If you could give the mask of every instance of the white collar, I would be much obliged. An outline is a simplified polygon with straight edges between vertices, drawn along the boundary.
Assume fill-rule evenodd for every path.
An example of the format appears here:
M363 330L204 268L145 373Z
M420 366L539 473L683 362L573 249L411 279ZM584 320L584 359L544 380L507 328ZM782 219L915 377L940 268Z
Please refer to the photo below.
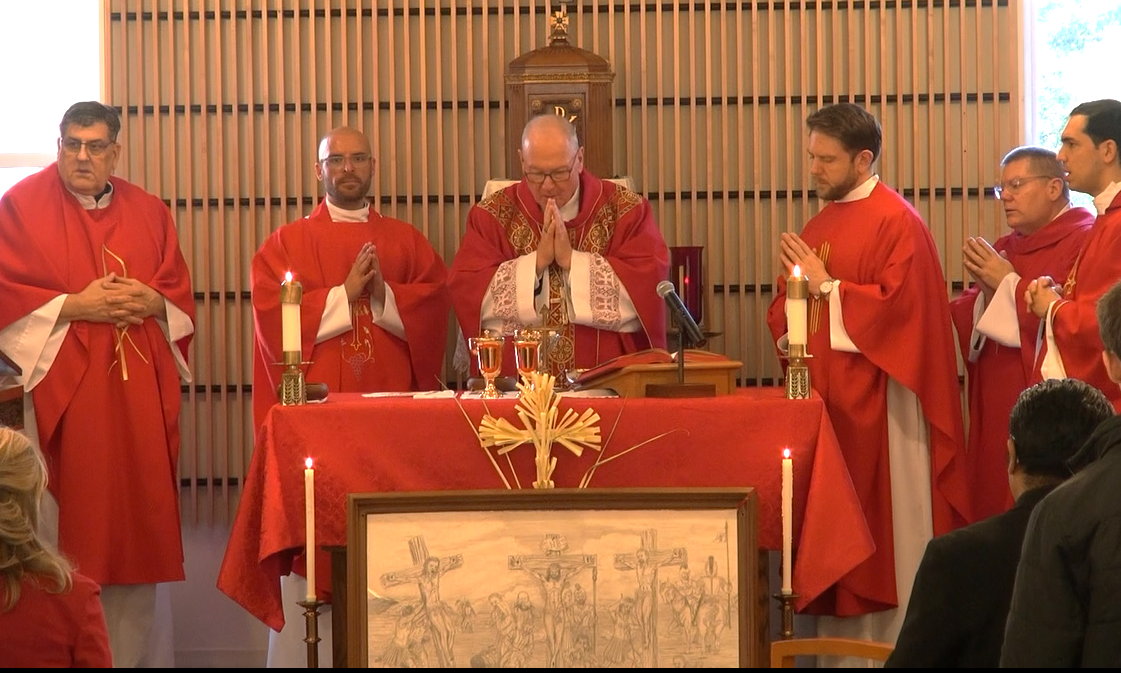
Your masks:
M1098 215L1102 215L1121 191L1121 182L1111 182L1109 186L1099 194L1092 199Z
M842 203L855 201L868 198L871 194L879 180L878 175L873 175L863 183L855 187L844 196L836 201Z
M99 197L77 193L71 190L67 186L67 189L78 201L82 208L88 210L103 209L108 207L111 203L114 191L112 183L108 181L106 191Z
M363 208L352 210L348 209L344 209L333 204L328 196L326 199L327 208L333 222L368 222L370 207L368 201Z
M578 184L573 196L559 209L562 222L567 222L576 218L580 211L579 199L580 195L580 186Z

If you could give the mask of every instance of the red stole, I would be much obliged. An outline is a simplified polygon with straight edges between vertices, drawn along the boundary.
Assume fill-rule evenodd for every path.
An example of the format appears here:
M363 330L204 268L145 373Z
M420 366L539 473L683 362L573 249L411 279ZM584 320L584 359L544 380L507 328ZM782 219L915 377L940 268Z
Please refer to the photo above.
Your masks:
M971 488L974 521L1008 510L1014 502L1007 481L1007 453L1008 423L1011 411L1020 393L1028 387L1034 365L1039 319L1024 307L1022 298L1029 282L1043 275L1065 279L1090 232L1094 214L1084 208L1072 208L1030 236L1012 232L998 239L993 246L998 252L1004 252L1021 277L1015 290L1021 348L1009 348L987 339L976 362L969 362L970 341L973 329L973 306L980 289L974 285L951 302L951 312L968 375L970 419L968 448L965 457Z
M656 285L668 276L668 250L653 217L648 200L609 181L600 180L585 170L580 175L580 213L565 224L574 249L604 256L631 297L644 329L637 333L621 333L580 325L567 325L558 350L568 369L586 369L622 354L666 345L665 303L656 293ZM541 236L543 213L524 180L492 195L472 208L468 215L467 230L449 273L452 301L465 338L479 334L481 302L500 264L536 250ZM503 357L503 372L511 375L515 370L512 347L509 343ZM555 266L550 274L552 298L560 296L560 272ZM562 319L561 307L552 307L551 319Z
M1121 390L1108 377L1101 356L1103 349L1096 314L1096 303L1112 285L1121 279L1121 194L1118 194L1103 214L1097 217L1081 254L1064 286L1064 298L1053 307L1053 333L1068 377L1082 380L1098 388L1108 397L1117 410L1121 412ZM1036 360L1033 382L1041 380L1040 368L1046 353L1045 341Z
M918 212L898 194L880 182L866 199L846 203L832 202L806 224L801 237L824 261L831 276L842 280L839 290L846 329L861 353L836 352L830 349L828 301L811 300L809 363L814 389L824 399L877 547L875 555L840 581L837 587L809 606L810 612L846 616L897 606L891 514L886 395L889 376L916 394L930 427L932 498L935 535L962 525L969 519L968 495L957 455L964 445L957 371L946 289L937 250ZM778 277L778 292L768 311L768 322L775 340L785 332L785 276Z
M108 323L73 321L49 373L32 392L41 444L50 468L50 486L60 504L60 550L75 560L84 573L102 584L148 583L183 579L178 507L177 465L179 449L180 378L176 362L157 320L150 318L123 331ZM65 188L54 164L14 186L0 203L0 329L27 315L61 294L77 293L109 271L127 274L158 291L193 320L195 312L188 271L167 206L156 197L123 180L112 178L113 200L107 209L86 211ZM176 343L185 355L190 337Z
M302 285L301 334L306 381L326 383L330 392L438 390L446 345L449 302L445 283L446 267L424 235L410 224L370 211L367 222L333 222L324 199L311 215L281 227L266 240L252 261L251 278L255 324L254 357L254 424L258 429L270 407L277 402L277 388L283 368L274 363L282 362L280 284L289 270ZM360 249L368 241L375 243L383 278L392 289L408 340L402 340L373 323L366 294L351 303L352 329L316 345L315 340L330 290L344 282Z

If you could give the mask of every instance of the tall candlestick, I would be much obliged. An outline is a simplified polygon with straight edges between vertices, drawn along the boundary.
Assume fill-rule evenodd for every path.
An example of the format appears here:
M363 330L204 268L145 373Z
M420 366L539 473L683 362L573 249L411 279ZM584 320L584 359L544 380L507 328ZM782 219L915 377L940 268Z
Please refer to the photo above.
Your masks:
M301 314L302 286L300 282L293 280L291 272L287 272L284 281L281 286L280 298L282 311L282 350L286 353L302 354L301 329Z
M782 468L782 516L783 538L782 577L782 593L788 595L792 593L792 524L793 520L792 511L792 462L790 449L785 449L783 453Z
M788 328L788 341L791 353L795 350L793 346L800 346L804 347L807 343L807 304L809 291L808 278L802 275L800 267L796 265L792 269L792 274L787 280L787 296L785 306ZM800 349L804 352L804 348Z
M307 593L306 602L314 602L316 598L315 577L315 547L314 484L314 470L312 466L312 460L309 456L305 462L306 467L304 475L305 481L306 527L306 548L305 552L306 562Z

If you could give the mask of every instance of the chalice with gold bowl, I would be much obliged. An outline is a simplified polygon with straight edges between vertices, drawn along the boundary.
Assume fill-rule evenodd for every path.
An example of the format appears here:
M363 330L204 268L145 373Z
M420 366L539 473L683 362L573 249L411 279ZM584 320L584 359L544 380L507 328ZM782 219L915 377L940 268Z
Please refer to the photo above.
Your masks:
M502 393L496 388L495 381L501 371L504 336L492 334L489 330L484 330L480 336L469 338L468 344L472 354L476 355L480 372L486 381L486 385L481 394L481 398L492 399L502 397Z

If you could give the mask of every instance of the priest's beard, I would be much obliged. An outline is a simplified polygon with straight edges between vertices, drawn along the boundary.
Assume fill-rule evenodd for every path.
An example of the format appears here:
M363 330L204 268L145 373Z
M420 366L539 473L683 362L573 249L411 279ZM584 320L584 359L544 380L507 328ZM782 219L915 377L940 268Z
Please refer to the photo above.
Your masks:
M817 182L816 192L818 197L827 201L835 201L844 197L858 185L860 180L858 172L853 167L841 182L835 184L825 183L820 178Z

